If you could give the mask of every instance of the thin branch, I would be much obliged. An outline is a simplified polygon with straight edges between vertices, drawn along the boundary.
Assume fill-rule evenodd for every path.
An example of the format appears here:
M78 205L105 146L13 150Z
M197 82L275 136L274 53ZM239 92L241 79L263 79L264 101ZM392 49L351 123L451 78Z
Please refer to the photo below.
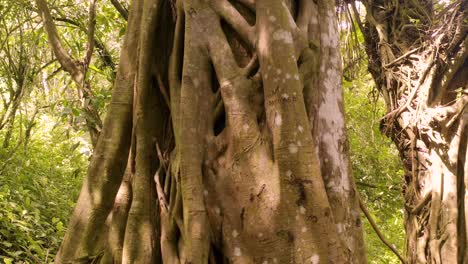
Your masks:
M431 200L432 196L432 192L428 192L424 197L416 206L408 208L411 210L409 210L411 214L416 215L420 212L423 207Z
M169 95L168 95L166 86L165 86L163 81L162 80L161 75L158 73L156 73L156 76L158 84L160 91L163 96L164 100L166 104L169 108L171 107Z
M411 50L399 57L393 61L384 65L383 64L383 68L387 68L391 66L402 59L414 53L420 49L421 47L421 46L416 48L412 50Z
M251 76L254 72L259 66L259 64L258 57L256 53L254 53L248 64L242 69L243 73L244 76L247 77Z
M36 0L39 12L43 20L44 27L47 33L48 38L55 55L63 67L65 71L69 72L75 80L80 83L82 82L83 74L76 61L64 49L49 9L45 0Z
M127 21L128 21L128 12L126 8L117 0L111 0L112 5L113 5L122 17Z
M98 53L103 63L114 71L115 71L115 64L112 59L112 57L108 49L107 49L102 41L95 37L94 38L94 44L98 51ZM77 22L68 18L62 17L53 17L54 20L64 22L69 24L75 26L84 32L86 32L86 30L84 26ZM113 73L113 77L115 77L115 73Z
M362 211L368 220L374 230L382 242L398 257L403 264L407 264L403 257L399 254L396 248L391 244L388 241L381 232L378 228L375 222L372 218L365 205L361 198L359 198L359 204Z
M88 35L88 39L85 57L83 61L86 68L87 67L88 67L93 53L95 41L94 34L95 36L96 15L96 0L90 0L89 14Z

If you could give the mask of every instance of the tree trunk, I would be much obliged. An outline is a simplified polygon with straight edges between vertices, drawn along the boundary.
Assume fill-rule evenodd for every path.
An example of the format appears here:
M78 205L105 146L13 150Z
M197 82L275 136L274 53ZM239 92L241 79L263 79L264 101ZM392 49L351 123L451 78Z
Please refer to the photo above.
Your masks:
M130 10L128 26L109 111L67 233L56 259L56 263L98 260L102 263L366 263L360 222L358 198L349 168L341 86L341 64L334 0L307 1L252 0L222 1L181 0L176 3L159 0L133 0ZM123 178L128 156L128 171Z
M467 225L468 215L467 207L468 197L467 142L468 100L467 23L466 18L467 0L456 1L448 5L426 1L392 1L380 0L372 2L364 1L367 12L365 25L360 24L365 36L366 48L369 60L369 69L387 105L387 114L382 121L382 131L391 137L398 147L405 169L405 183L404 194L406 202L405 222L408 263L468 263Z

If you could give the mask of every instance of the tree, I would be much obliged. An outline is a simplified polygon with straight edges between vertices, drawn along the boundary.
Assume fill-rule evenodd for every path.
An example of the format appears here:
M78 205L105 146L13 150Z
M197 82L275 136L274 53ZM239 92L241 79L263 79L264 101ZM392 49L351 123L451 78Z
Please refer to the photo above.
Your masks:
M152 0L134 0L131 4L126 32L111 102L68 230L56 259L56 263L72 263L98 261L102 263L270 263L365 263L358 198L349 169L347 137L345 131L341 85L341 63L334 1L293 1L267 0L211 1L189 0L172 1ZM45 0L36 0L45 24L51 23ZM125 18L127 10L116 1L112 1ZM48 29L49 39L53 40L55 33Z
M392 139L399 150L405 171L405 187L404 192L406 207L405 222L408 263L468 263L468 223L467 190L468 182L467 127L468 77L467 56L467 1L452 1L446 4L429 1L392 1L362 1L366 9L365 23L358 22L365 37L366 50L369 62L369 70L386 103L387 113L382 120L382 131ZM358 13L354 4L354 14Z
M95 23L96 10L95 8L96 0L90 1L88 35L88 39L85 56L81 61L74 58L64 49L53 20L52 16L45 0L37 1L38 10L43 20L45 30L49 39L49 43L63 69L70 74L73 80L76 84L78 88L79 99L84 113L88 131L89 131L92 144L95 147L102 126L102 122L98 112L91 102L93 98L92 90L86 76L91 60L95 44L94 34L95 30Z

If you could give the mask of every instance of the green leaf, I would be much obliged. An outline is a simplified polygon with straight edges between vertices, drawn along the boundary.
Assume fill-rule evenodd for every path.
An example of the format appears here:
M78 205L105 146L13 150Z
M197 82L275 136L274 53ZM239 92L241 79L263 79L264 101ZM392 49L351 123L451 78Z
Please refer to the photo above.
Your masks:
M5 246L9 248L10 247L12 246L12 243L5 241L0 242Z
M97 73L104 74L104 72L93 65L90 65L89 68L90 69Z
M64 226L62 222L60 220L56 225L57 231L61 232L62 231L64 230Z

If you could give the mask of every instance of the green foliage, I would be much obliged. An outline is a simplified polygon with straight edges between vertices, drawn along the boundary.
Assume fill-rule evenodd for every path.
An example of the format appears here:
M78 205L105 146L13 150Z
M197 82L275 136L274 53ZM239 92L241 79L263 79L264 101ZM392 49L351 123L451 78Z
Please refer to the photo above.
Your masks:
M52 262L63 236L88 163L87 159L91 153L85 122L85 116L82 105L92 104L100 113L104 113L109 100L119 52L122 29L126 23L109 2L98 1L95 39L97 41L87 78L91 86L93 97L84 102L79 100L78 91L69 74L64 71L54 57L37 13L34 1L18 0L0 0L0 187L0 263L48 263ZM76 1L66 0L48 1L64 46L71 56L79 60L84 57L87 39L88 14L86 1L77 5Z
M401 192L403 181L403 173L397 151L390 139L382 135L379 130L379 119L385 112L384 106L381 100L375 100L379 97L373 96L372 90L373 82L369 74L361 72L356 79L350 82L344 81L345 106L353 172L356 183L361 196L381 231L390 242L395 244L396 248L402 253L404 247L403 210L403 198ZM363 214L365 238L369 263L390 263L395 264L400 263L399 259L381 242Z
M46 123L39 124L42 129L35 133L27 147L15 152L13 148L1 149L0 154L0 223L0 263L43 263L50 263L53 259L65 230L69 216L76 200L80 184L88 162L80 151L86 151L86 146L78 141L80 133L71 135L74 137L67 138L67 130L62 127L48 130ZM41 122L51 122L45 119Z

